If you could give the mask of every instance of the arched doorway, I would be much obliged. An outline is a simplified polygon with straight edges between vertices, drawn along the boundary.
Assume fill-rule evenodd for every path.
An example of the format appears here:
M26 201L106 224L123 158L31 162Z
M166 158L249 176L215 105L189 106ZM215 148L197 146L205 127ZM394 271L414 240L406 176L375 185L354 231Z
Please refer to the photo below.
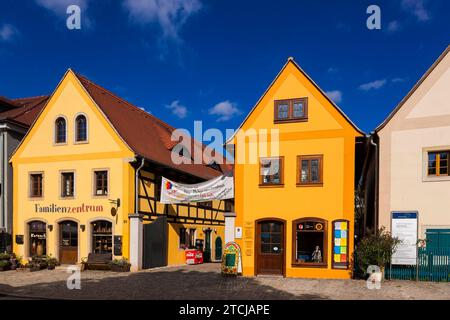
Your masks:
M46 223L39 221L33 221L28 223L29 233L29 257L41 256L46 255Z
M215 241L215 260L217 261L222 259L222 241L221 237L217 237Z
M256 239L255 243L256 267L256 274L279 275L284 275L285 253L285 225L284 221L272 219L268 219L266 220L261 220L256 222Z
M59 223L60 236L59 247L59 259L61 264L75 264L78 260L78 225L75 221L66 220L68 221L63 221Z

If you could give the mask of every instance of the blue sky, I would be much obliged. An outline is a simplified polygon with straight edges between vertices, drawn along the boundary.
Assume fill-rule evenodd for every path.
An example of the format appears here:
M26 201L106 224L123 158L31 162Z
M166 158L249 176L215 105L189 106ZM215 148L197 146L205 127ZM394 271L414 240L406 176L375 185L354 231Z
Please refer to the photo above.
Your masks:
M0 95L13 98L51 93L64 73L69 67L177 127L192 128L194 120L204 120L204 128L212 127L236 129L291 55L322 89L330 94L349 117L365 132L370 132L384 119L440 54L450 43L450 2L446 0L333 1L279 1L133 0L2 0L0 6ZM82 30L67 30L65 10L69 4L78 4L82 9ZM366 8L375 3L381 8L382 30L368 30Z

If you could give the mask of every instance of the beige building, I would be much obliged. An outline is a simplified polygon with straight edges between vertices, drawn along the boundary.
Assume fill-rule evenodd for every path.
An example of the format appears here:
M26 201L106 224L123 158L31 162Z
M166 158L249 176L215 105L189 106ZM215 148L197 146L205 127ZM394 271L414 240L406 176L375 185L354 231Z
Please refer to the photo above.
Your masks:
M450 121L450 45L383 123L376 130L375 138L379 139L378 188L378 226L384 226L389 230L391 225L391 213L395 211L418 211L418 235L419 239L431 238L432 233L435 240L433 246L450 246Z

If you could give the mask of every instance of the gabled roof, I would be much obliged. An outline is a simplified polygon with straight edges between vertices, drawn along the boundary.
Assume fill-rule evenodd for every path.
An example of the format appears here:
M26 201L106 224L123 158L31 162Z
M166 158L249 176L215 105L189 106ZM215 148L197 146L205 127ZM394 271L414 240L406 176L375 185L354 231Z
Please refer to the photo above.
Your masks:
M348 122L356 131L363 135L366 134L361 130L360 130L344 112L329 98L326 94L314 81L300 66L295 62L293 57L289 57L287 61L281 69L275 78L257 102L237 129L232 136L228 139L226 143L232 141L237 132L241 129L250 116L260 103L281 75L287 66L291 63L311 82L314 86L330 103Z
M75 73L76 76L89 95L107 118L116 131L130 148L139 156L156 163L162 166L171 168L205 179L210 179L232 170L231 165L220 165L222 172L216 170L208 166L208 162L201 164L183 164L177 165L172 162L171 157L171 151L176 142L171 141L171 136L175 128L164 122L156 117L133 105L104 88L94 83L82 75ZM205 147L200 144L203 150ZM198 142L191 141L193 144Z
M409 99L416 91L429 76L441 62L450 51L450 44L445 50L433 64L419 80L403 99L400 102L389 115L375 130L375 132L378 132L383 129L396 114Z
M50 96L37 96L39 97L34 97L15 99L7 99L5 100L10 101L12 108L6 111L0 113L0 121L8 121L16 123L25 127L29 127L34 121L40 113L44 107L49 97Z

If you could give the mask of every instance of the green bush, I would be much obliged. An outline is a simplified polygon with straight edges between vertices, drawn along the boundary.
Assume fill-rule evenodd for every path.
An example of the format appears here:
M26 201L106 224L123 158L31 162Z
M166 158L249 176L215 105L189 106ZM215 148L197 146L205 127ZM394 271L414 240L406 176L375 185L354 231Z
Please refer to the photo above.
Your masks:
M0 253L0 260L5 260L9 261L11 257L11 255L7 253Z
M384 226L373 234L364 237L357 246L355 253L355 259L359 270L362 274L366 274L368 266L373 265L377 266L383 269L386 265L390 263L391 258L397 247L402 242L398 239L391 236L390 232L386 231Z

